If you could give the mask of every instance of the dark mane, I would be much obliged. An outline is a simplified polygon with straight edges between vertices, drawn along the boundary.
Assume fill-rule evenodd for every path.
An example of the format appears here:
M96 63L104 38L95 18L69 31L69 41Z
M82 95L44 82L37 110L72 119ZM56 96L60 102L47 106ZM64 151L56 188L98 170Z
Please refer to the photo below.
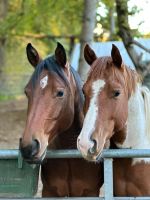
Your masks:
M80 104L81 103L80 107L82 107L79 109L83 109L82 108L84 101L84 96L82 91L82 87L83 85L81 79L79 75L73 68L74 67L71 67L71 71L74 77L76 84L79 96L80 99L79 100Z

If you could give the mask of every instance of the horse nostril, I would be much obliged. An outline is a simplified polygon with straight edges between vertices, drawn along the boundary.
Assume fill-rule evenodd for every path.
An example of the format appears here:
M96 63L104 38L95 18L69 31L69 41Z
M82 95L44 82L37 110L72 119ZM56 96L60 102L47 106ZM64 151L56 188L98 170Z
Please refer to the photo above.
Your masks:
M95 139L92 139L93 145L88 151L90 155L91 153L91 155L95 154L97 147L97 143Z
M40 144L38 140L37 141L36 139L32 141L32 151L31 156L35 156L38 152L40 148Z
M77 143L79 144L80 140L79 136L77 139Z
M35 155L39 152L40 146L40 145L39 141L35 139L36 140L32 140L32 143L26 146L23 146L23 143L21 139L20 142L20 150L23 157L23 158L28 159L33 159Z

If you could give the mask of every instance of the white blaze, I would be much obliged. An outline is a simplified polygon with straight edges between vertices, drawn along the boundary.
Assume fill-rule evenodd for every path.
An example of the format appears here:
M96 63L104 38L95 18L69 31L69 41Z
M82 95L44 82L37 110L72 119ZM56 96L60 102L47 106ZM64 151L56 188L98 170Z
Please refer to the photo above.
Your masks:
M48 76L47 75L40 80L40 85L43 90L46 86L48 82Z
M104 86L105 85L105 81L103 80L96 80L92 85L92 96L91 98L89 107L84 120L83 127L80 134L78 138L80 141L78 145L78 146L81 151L81 147L83 151L82 152L83 154L87 154L88 149L92 147L93 145L93 143L90 138L95 128L95 123L97 118L98 110L98 104L97 106L98 100L98 96L100 92Z

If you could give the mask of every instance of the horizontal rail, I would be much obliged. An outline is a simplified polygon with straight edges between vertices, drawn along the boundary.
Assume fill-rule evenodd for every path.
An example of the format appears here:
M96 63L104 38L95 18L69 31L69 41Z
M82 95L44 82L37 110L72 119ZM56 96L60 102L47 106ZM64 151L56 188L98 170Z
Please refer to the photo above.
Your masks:
M19 154L19 150L13 149L1 149L0 152L0 159L17 159Z
M3 200L104 200L104 198L102 197L52 197L48 198L5 198L7 199L4 198Z
M103 197L57 197L41 198L12 198L14 197L10 198L1 198L0 196L0 199L7 200L105 200L105 198ZM150 200L150 197L113 197L114 200Z
M146 157L150 157L150 149L112 149L114 150L109 149L108 150L104 150L102 154L102 157L107 158L132 158L136 157L137 158Z
M112 149L106 149L108 150L103 150L102 155L103 158L131 158L135 157L137 158L146 157L150 157L150 149L116 149L110 150ZM48 151L46 155L47 158L80 158L82 157L79 151L77 150L48 150ZM0 159L14 159L18 158L19 152L20 151L16 149L11 150L7 150L3 149L4 150L0 150Z

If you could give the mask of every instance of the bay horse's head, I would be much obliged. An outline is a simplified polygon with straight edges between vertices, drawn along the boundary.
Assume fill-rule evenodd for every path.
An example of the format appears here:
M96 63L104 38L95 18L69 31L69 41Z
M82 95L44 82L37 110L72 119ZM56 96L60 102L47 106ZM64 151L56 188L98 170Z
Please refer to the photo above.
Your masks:
M48 145L55 137L58 133L60 134L69 128L73 122L74 118L75 106L76 108L75 102L77 97L76 92L76 85L72 70L68 62L67 63L66 53L64 47L58 42L54 55L50 56L43 60L40 57L36 49L30 44L28 44L26 49L29 62L33 65L35 69L33 75L28 83L25 88L25 93L28 99L28 106L26 126L22 137L20 141L20 148L22 155L27 161L32 162L38 162L42 161L45 155L46 149Z
M84 57L87 62L91 67L88 77L83 87L83 91L85 96L85 100L84 109L85 117L82 130L78 138L77 144L79 149L84 157L89 160L94 161L99 160L102 151L105 146L109 142L111 138L115 137L115 142L117 138L119 143L124 141L126 136L125 131L128 114L128 101L131 94L135 89L136 79L135 72L124 65L122 61L122 58L118 49L115 45L112 46L111 55L110 57L102 57L98 58L93 50L86 44L84 51Z

